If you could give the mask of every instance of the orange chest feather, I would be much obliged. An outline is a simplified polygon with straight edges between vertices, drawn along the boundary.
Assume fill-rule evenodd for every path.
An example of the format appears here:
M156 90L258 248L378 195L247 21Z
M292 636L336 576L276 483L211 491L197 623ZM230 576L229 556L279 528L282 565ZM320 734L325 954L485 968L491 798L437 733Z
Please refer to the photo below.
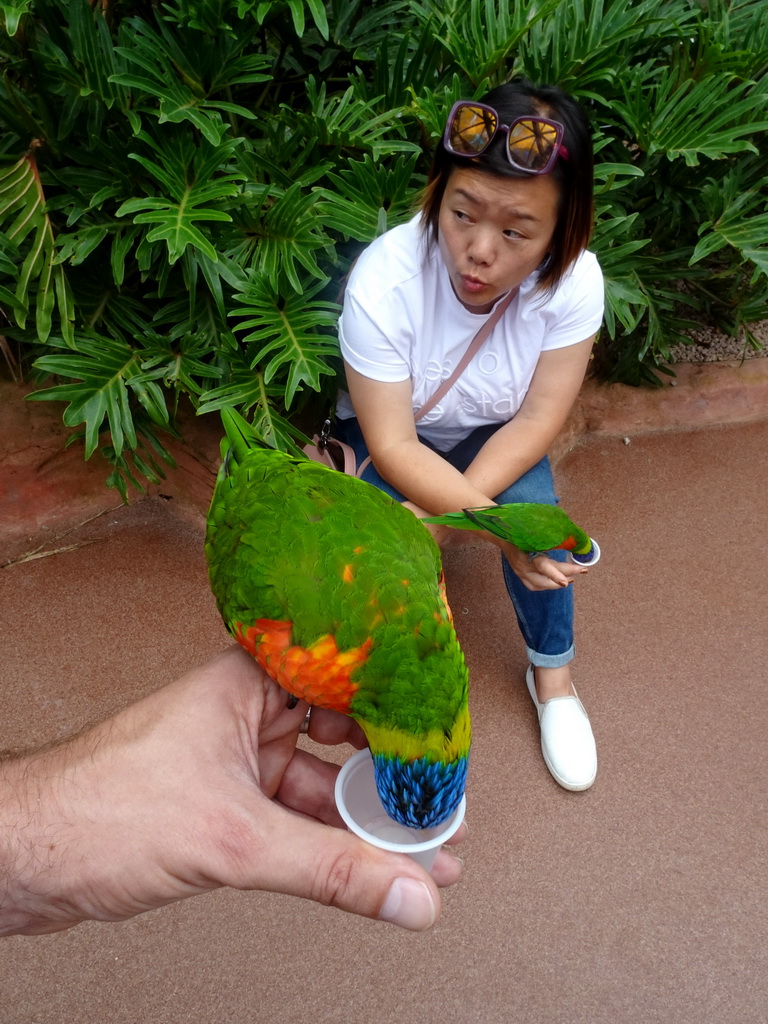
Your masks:
M327 634L305 648L292 643L292 621L286 620L258 619L251 627L235 622L233 632L236 640L259 662L268 674L289 692L313 705L346 713L358 687L350 678L353 671L366 661L373 642L369 637L360 647L340 652L333 635Z

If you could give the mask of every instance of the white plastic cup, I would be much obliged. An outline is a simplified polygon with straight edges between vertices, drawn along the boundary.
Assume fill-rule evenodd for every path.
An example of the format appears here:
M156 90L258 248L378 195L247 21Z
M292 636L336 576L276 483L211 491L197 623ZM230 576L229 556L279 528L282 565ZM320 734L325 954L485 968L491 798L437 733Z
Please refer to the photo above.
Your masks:
M594 538L590 538L592 545L592 550L591 555L588 559L586 556L575 556L572 551L568 553L569 560L584 567L594 566L599 560L601 555L601 551L597 542Z
M456 833L464 819L466 804L465 795L451 816L440 825L421 830L400 825L387 814L376 790L373 761L370 750L366 748L353 755L342 767L335 783L335 796L337 807L349 830L370 844L384 850L407 854L426 869L430 869L441 846Z

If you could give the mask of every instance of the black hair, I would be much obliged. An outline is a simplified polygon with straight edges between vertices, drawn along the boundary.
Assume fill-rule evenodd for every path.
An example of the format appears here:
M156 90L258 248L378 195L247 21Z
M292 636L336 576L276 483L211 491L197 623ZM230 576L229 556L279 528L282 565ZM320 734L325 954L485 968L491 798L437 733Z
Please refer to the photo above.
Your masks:
M568 152L568 159L558 158L550 174L560 190L557 217L550 250L539 268L538 288L554 290L565 273L589 243L593 220L593 151L590 127L584 112L577 102L557 87L545 85L537 86L524 79L519 79L493 89L479 100L497 110L501 123L509 124L517 117L536 115L560 122L564 128L563 144ZM499 131L488 149L479 156L468 158L454 155L446 150L441 139L435 153L427 187L422 198L422 215L424 226L433 240L437 240L440 208L449 177L455 167L469 167L497 176L521 179L531 176L512 165L506 155L507 135Z

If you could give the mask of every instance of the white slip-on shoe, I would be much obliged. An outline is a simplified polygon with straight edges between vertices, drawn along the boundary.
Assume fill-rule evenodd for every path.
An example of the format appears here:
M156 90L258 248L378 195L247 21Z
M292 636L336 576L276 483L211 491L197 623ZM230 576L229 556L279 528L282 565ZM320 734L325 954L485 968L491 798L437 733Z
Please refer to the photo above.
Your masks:
M597 758L595 742L588 716L574 689L574 695L551 698L543 703L539 702L535 685L534 666L530 664L525 675L528 689L537 711L541 733L541 748L546 765L554 778L563 788L573 791L587 790L594 782L597 771Z

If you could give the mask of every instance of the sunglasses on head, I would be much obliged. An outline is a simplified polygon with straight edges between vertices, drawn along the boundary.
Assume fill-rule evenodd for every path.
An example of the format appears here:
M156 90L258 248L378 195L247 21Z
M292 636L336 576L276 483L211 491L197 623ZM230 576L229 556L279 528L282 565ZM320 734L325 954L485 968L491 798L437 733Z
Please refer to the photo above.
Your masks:
M496 110L486 104L460 100L451 107L443 138L443 143L447 151L456 156L471 158L478 156L486 151L500 130L508 137L505 151L510 164L521 171L532 174L545 174L550 172L559 156L566 160L570 159L568 151L563 144L564 126L558 122L534 115L515 118L509 125L502 124Z

